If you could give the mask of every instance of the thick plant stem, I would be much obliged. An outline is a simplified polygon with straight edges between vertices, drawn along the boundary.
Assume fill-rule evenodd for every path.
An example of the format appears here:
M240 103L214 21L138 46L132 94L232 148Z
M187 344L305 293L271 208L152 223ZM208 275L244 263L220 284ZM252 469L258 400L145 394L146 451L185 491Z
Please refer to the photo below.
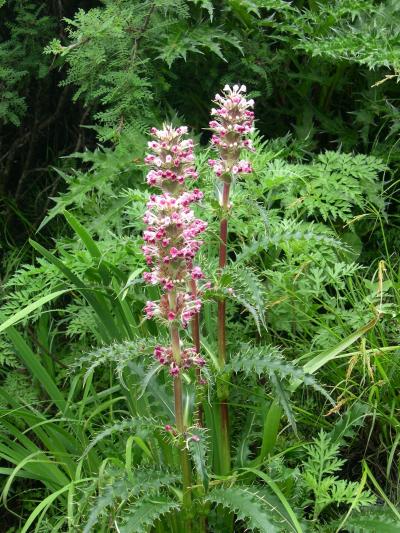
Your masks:
M226 217L228 208L229 200L230 184L225 182L224 181L223 186L222 203L223 217L220 222L220 236L219 259L219 268L221 272L225 268L227 261L227 245L228 221ZM226 357L226 348L225 325L225 301L218 301L218 352L221 369L225 365Z
M220 407L221 439L221 452L220 457L222 474L228 474L231 468L230 442L229 435L229 415L227 399L228 399L228 390L224 394L221 398ZM223 216L220 222L220 236L219 259L219 267L221 272L225 268L227 261L227 245L228 225L227 214L229 202L230 183L223 182L222 204ZM224 368L226 360L226 308L225 301L218 301L218 356L221 369Z
M191 494L190 490L191 484L191 471L188 453L186 449L180 449L180 458L182 473L183 507L185 515L190 515L191 499ZM179 374L174 377L174 397L175 419L176 427L180 435L182 435L186 429L184 420L183 405L183 393L181 376ZM179 364L181 360L181 355L179 331L177 326L173 325L170 329L171 339L171 345L175 361ZM190 516L185 516L185 530L189 533L191 532L191 521ZM175 308L175 294L170 294L170 304L171 308Z
M189 457L186 449L180 450L183 486L183 505L186 512L189 511L191 503L191 495L190 491L191 481L191 475ZM182 434L185 430L182 403L182 381L179 375L174 378L174 389L175 411L176 426L179 433Z
M193 343L195 349L197 354L200 354L201 347L200 342L200 327L199 314L196 314L192 319L191 324L191 328ZM203 410L200 402L197 407L197 411L196 415L197 421L200 427L204 426L203 425ZM191 280L190 287L191 293L194 299L197 297L197 285L195 280ZM199 383L201 376L201 372L199 368L196 368L196 377Z
M193 343L197 353L200 353L200 338L199 319L199 315L197 314L192 318L191 327L192 331ZM191 285L190 287L192 296L195 298L197 297L197 287L196 282L195 280L191 280Z

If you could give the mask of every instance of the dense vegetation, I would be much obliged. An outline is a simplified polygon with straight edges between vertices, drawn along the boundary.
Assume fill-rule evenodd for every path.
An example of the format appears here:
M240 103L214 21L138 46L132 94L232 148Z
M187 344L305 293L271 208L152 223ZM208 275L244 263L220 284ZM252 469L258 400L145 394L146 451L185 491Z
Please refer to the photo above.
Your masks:
M185 532L291 532L400 533L399 411L400 293L398 173L400 116L400 3L396 0L48 0L0 0L0 211L1 215L0 400L0 531ZM197 388L195 370L183 372L183 432L177 423L172 383L178 381L154 363L154 346L169 343L167 325L143 318L146 301L159 299L159 289L144 284L143 217L151 191L144 180L149 169L144 165L150 128L186 124L194 141L199 189L205 194L195 213L209 224L196 260L211 285L203 292L200 329L203 386ZM216 192L222 185L207 161L215 156L208 124L215 94L233 83L245 84L255 106L254 152L247 154L254 171L235 180L229 205L219 205ZM228 264L219 270L220 221L228 216ZM223 301L226 315L226 359L220 357L217 311ZM192 477L188 488L180 478L183 455ZM183 340L190 342L190 327Z

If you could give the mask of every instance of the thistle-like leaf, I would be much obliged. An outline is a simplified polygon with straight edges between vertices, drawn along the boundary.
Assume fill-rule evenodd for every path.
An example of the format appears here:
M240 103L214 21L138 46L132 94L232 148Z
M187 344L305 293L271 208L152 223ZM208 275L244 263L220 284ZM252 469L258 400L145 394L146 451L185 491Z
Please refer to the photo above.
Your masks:
M290 381L299 380L306 385L311 387L324 396L333 404L335 404L327 392L321 387L313 376L304 372L302 368L286 360L279 348L269 345L253 346L249 344L243 344L240 351L236 354L232 356L225 369L236 373L241 372L250 376L256 374L259 376L264 375L270 376L274 375Z
M151 432L158 426L161 424L154 419L141 417L143 418L136 417L131 419L124 420L114 424L108 427L96 435L96 436L90 443L83 452L82 457L84 457L88 454L90 450L105 438L108 437L114 433L122 433L128 431L137 431L139 430Z
M158 499L160 490L164 487L173 485L180 477L164 469L152 468L147 467L134 469L128 475L125 470L106 472L107 484L99 490L99 494L87 520L83 533L89 533L99 520L105 513L107 508L113 506L117 500L121 508L121 502L130 501L135 497L142 495L146 498L150 498L151 493Z
M237 486L232 487L222 487L214 489L207 495L206 500L212 502L216 503L231 510L235 514L237 519L244 521L249 531L258 531L262 533L277 533L281 531L282 523L287 519L281 515L276 506L267 499L264 495L258 494L255 487Z
M400 533L400 522L394 515L392 511L387 508L374 506L369 509L365 509L361 512L353 513L345 523L345 529L351 533Z
M142 339L126 341L121 343L114 343L108 346L102 346L84 355L75 361L71 368L75 369L86 368L84 379L86 380L93 371L98 367L111 362L115 363L119 374L128 362L138 357L150 352L151 348L158 342L153 339Z
M129 510L123 524L119 526L120 533L147 533L152 525L163 516L179 509L179 504L174 500L160 495L156 495L153 497L146 497L136 502Z

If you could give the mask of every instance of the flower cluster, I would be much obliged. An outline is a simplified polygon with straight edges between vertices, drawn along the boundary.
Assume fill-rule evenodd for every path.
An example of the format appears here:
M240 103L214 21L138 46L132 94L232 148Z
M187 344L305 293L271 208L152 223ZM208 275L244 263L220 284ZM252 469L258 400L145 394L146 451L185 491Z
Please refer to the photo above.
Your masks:
M158 302L148 301L145 307L146 319L158 318L170 325L172 342L173 331L177 331L178 325L186 328L195 315L199 313L201 308L200 291L191 292L188 288L195 281L203 279L204 275L200 267L193 264L195 256L202 244L199 235L206 230L207 224L200 219L196 218L191 206L203 198L203 193L196 188L190 191L185 190L185 180L198 178L194 165L193 142L183 138L187 131L186 127L173 128L165 124L161 131L154 128L151 131L156 140L151 141L148 146L154 151L146 156L145 162L153 167L147 175L148 184L161 188L161 194L151 194L143 220L147 226L143 235L144 240L143 253L151 270L143 274L144 281L153 285L159 284L164 292ZM156 347L154 355L161 364L169 366L171 376L177 376L182 369L188 369L194 366L201 368L205 363L194 348L180 349L180 353L176 353L177 348L175 343L175 355L172 347Z
M171 348L168 347L156 346L154 350L154 355L161 365L169 366L169 371L172 376L178 375L182 369L188 369L192 367L197 367L202 368L205 364L205 360L197 354L194 348L186 348L181 351L181 360L179 364L177 362L174 358Z
M251 110L254 104L252 99L247 100L245 97L246 89L245 85L231 87L226 85L223 90L222 95L218 94L214 97L217 108L212 108L211 113L215 118L208 123L213 133L211 142L219 152L219 159L210 159L209 164L214 170L217 176L228 182L231 180L231 175L242 173L248 173L252 172L252 168L249 162L245 160L240 160L240 153L242 149L253 150L251 140L246 136L253 131L254 112Z
M186 192L177 197L172 196L169 192L158 195L152 195L147 205L147 210L144 216L144 222L148 225L143 236L146 244L142 248L148 265L153 267L151 272L144 273L144 280L151 284L160 284L165 291L170 291L185 286L189 278L200 279L204 277L201 269L197 266L193 267L193 260L202 243L197 237L206 229L207 225L204 221L196 218L190 204L201 199L204 195L196 189L190 192Z
M191 319L198 313L200 312L201 306L201 300L198 298L194 298L190 293L177 292L175 304L172 309L171 307L168 295L163 294L159 302L147 301L145 308L146 318L149 319L156 317L166 320L170 323L176 320L179 320L184 328L186 328Z
M193 141L190 139L182 139L187 132L187 127L179 127L175 129L168 125L164 125L164 129L160 130L152 127L151 132L155 140L149 142L148 146L153 151L144 158L145 163L153 167L147 174L147 183L152 186L156 186L164 190L175 194L181 191L186 179L197 179L198 175L194 166Z

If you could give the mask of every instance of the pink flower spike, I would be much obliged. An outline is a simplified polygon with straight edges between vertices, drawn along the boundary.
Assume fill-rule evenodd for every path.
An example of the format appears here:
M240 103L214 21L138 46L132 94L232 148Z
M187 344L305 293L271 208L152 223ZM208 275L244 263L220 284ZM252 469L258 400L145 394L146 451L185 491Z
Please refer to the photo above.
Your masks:
M143 220L147 227L143 234L144 244L141 249L151 270L143 273L143 280L152 285L159 284L162 290L160 299L156 302L148 301L145 307L146 318L158 318L170 322L170 330L176 332L179 324L185 329L201 308L200 288L195 299L188 287L192 287L192 281L203 279L204 275L200 268L193 265L194 258L202 243L198 236L208 227L205 222L196 217L190 205L203 199L203 193L197 188L186 192L183 187L187 179L193 180L198 177L194 163L193 140L182 138L187 132L187 127L173 128L167 125L160 129L152 128L151 132L155 139L149 143L152 153L146 155L145 162L151 166L147 176L148 183L161 188L162 193L150 195ZM158 363L169 368L169 373L176 378L182 371L195 367L201 368L206 362L191 348L182 348L179 340L180 358L176 354L176 336L171 336L172 347L155 346L154 356ZM218 135L223 137L225 130L224 126L218 126ZM166 430L171 431L169 424ZM217 167L221 163L216 161Z
M236 84L232 87L225 85L222 94L215 97L215 102L218 107L211 109L211 115L215 118L209 122L210 127L213 132L211 139L211 143L219 153L219 159L211 159L209 162L218 178L223 176L224 181L231 181L231 177L241 173L246 174L252 172L251 166L248 162L244 162L239 160L241 149L254 150L251 140L246 137L253 131L254 112L251 109L255 103L252 99L246 100L246 86Z
M147 144L153 153L146 155L144 162L152 167L147 177L147 181L149 185L158 187L165 191L171 192L175 194L179 194L186 179L195 179L197 175L193 165L194 158L193 149L193 140L184 138L188 130L184 125L175 129L171 126L165 124L162 130L158 130L152 127L151 132L157 140L151 141Z

